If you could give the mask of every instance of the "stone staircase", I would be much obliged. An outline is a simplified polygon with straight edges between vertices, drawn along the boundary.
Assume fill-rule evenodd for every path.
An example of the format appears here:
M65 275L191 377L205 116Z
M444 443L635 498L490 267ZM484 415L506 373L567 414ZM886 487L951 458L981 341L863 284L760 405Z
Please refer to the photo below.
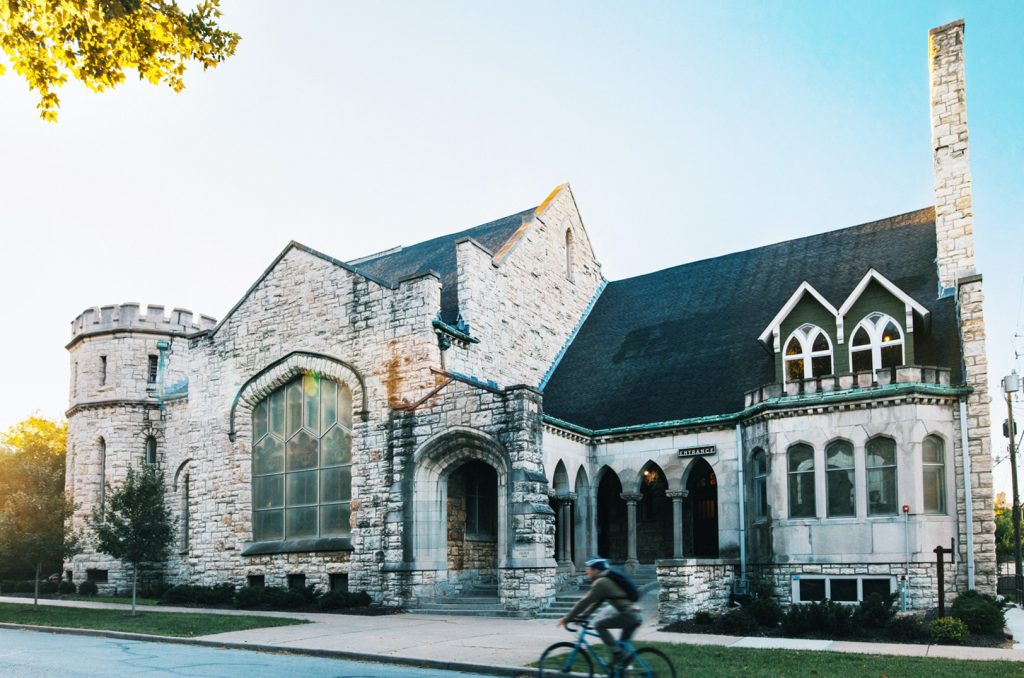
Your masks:
M508 617L516 616L503 608L499 601L497 584L478 584L472 588L468 588L461 594L433 599L421 602L418 607L407 610L412 614L446 615L451 616Z
M539 618L548 619L559 619L568 613L589 588L590 584L588 582L575 589L571 589L558 593L550 606L536 616ZM655 565L638 565L630 576L639 590L642 597L658 588Z

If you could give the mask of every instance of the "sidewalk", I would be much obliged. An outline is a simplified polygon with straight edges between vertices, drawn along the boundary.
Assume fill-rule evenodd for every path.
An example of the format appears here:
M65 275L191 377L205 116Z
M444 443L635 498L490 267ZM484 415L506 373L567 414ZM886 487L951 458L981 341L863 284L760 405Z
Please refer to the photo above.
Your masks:
M551 620L455 617L404 614L376 616L196 609L159 606L160 611L175 612L259 615L307 619L309 624L223 633L192 639L175 639L171 641L240 648L283 651L416 664L433 668L474 668L491 667L491 672L506 675L523 675L520 668L536 660L541 650L551 643L571 639L570 634L556 628ZM796 639L790 639L667 633L657 631L654 621L646 621L636 635L636 640L731 647L791 649L986 660L1024 661L1024 610L1013 608L1007 613L1007 625L1018 642L1010 649ZM125 605L71 601L40 600L40 604L80 607L123 609ZM0 597L0 602L26 603L24 598Z

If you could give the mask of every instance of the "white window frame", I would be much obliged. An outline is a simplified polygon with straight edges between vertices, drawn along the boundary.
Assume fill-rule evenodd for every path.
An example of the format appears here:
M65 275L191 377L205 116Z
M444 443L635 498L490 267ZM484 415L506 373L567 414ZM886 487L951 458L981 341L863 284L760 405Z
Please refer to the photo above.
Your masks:
M834 354L832 341L827 332L818 326L809 323L805 323L792 332L787 338L783 345L782 351L783 361L783 383L787 383L788 372L787 363L797 360L803 360L803 379L813 378L813 358L827 356L829 357L830 370L827 374L834 374ZM812 351L814 342L819 334L824 336L828 345L828 351ZM794 337L797 341L801 350L799 354L787 355L786 351Z
M864 580L888 580L890 585L890 593L897 592L897 586L896 575L843 575L793 574L791 578L791 599L794 604L814 602L819 601L805 601L800 598L800 582L810 580L825 580L825 599L831 600L831 580L836 579L846 580L854 578L857 582L857 601L832 601L840 604L851 605L858 605L864 600L863 587Z
M879 312L872 312L859 322L850 335L849 361L851 373L853 369L853 362L854 354L870 350L873 375L882 369L881 362L881 352L883 348L899 345L901 350L900 365L905 364L906 352L905 330L892 316ZM899 332L899 339L882 342L882 333L889 322L892 322ZM869 342L867 347L855 347L853 341L862 326L867 333Z

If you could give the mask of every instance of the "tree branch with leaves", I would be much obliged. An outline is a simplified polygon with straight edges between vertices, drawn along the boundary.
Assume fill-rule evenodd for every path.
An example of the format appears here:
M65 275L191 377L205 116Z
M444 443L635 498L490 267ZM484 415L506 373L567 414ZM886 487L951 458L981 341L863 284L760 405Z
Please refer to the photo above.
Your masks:
M213 68L234 54L240 37L235 33L221 29L218 24L221 14L218 0L203 0L191 11L185 12L172 0L0 0L0 46L13 68L40 97L37 107L43 120L55 122L60 104L56 91L67 82L69 74L97 93L125 82L125 70L136 69L140 78L155 84L166 84L178 93L184 88L184 76L188 62L198 62L204 69ZM5 72L4 64L0 63L0 76Z

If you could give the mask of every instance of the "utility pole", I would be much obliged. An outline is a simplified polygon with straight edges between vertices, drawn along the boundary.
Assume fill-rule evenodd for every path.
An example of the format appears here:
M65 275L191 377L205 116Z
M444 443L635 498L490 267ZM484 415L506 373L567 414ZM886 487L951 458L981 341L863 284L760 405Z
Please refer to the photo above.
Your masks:
M1015 569L1014 586L1017 604L1024 604L1024 578L1022 578L1022 563L1020 521L1020 503L1019 499L1014 420L1012 406L1012 395L1021 389L1019 376L1014 369L1010 375L1003 378L1002 383L1006 398L1008 413L1008 431L1012 486L1012 519L1014 530L1014 547Z

